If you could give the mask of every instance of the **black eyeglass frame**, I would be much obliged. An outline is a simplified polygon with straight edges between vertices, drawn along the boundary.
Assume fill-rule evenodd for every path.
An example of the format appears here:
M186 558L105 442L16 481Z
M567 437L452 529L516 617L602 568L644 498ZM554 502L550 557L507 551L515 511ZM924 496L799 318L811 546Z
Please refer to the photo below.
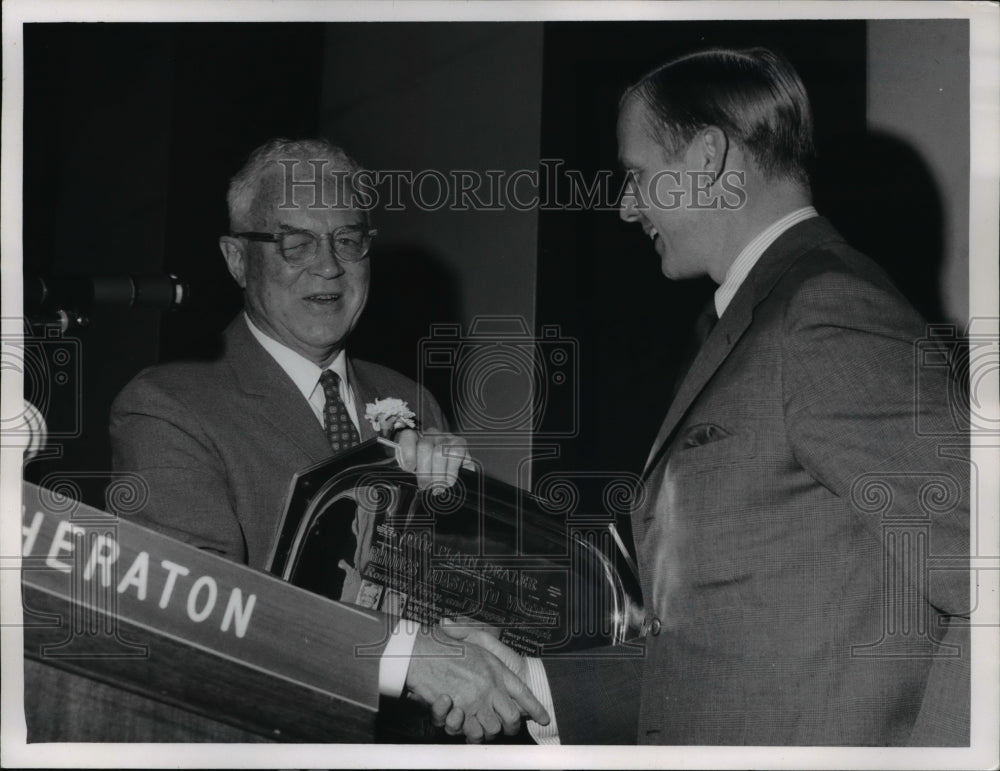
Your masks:
M349 263L359 263L367 257L371 247L371 242L378 235L378 230L374 228L364 229L360 227L348 226L343 226L327 234L319 234L313 231L305 229L290 230L274 233L250 231L231 233L232 237L241 238L251 241L279 244L279 251L286 262L295 267L305 267L311 264L317 259L319 254L318 249L310 259L300 263L291 261L280 246L282 239L287 236L307 234L311 236L317 244L325 238L329 240L334 255L339 261ZM346 231L359 233L368 240L360 256L356 258L345 257L339 253L335 240L336 235Z

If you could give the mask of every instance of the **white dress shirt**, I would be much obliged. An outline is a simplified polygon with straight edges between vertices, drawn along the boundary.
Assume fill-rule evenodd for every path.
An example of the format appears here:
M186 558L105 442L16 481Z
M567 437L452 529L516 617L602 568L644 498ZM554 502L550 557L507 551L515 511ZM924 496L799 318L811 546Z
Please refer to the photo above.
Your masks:
M292 349L265 334L255 326L245 312L244 317L252 335L272 357L289 377L310 405L320 425L324 425L325 396L319 380L324 370ZM402 693L419 624L401 620L393 632L380 660L379 675L379 690L381 695L398 698ZM326 368L339 376L339 394L356 429L360 432L355 398L348 376L345 353L342 349Z
M253 336L287 374L310 405L321 426L324 422L325 396L319 380L324 370L292 349L270 337L256 327L248 316L243 314ZM356 429L360 432L360 428L353 391L347 374L345 353L342 349L326 369L333 371L339 378L339 394Z
M751 270L766 250L783 233L800 222L819 215L812 205L795 210L784 216L765 229L747 243L730 266L722 283L715 292L714 299L717 315L720 319L733 298Z
M714 299L717 315L721 317L751 270L766 250L783 233L800 222L819 215L813 206L806 206L787 214L766 228L746 244L729 268L723 282L715 292ZM528 722L528 731L538 744L560 744L554 707L548 682L541 659L527 658L526 683L538 699L546 708L551 718L549 726L541 726L533 721Z

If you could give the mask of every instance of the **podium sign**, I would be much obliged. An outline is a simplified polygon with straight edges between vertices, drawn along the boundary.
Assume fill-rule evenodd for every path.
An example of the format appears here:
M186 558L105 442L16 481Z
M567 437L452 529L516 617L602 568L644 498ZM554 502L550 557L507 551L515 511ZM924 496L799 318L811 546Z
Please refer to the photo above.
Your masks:
M269 565L273 574L328 597L431 624L443 617L467 616L500 627L503 642L528 655L557 655L627 640L635 631L640 614L615 566L616 546L606 522L576 518L571 522L525 491L463 468L454 487L436 491L418 491L415 475L400 470L391 452L380 440L374 440L298 474L292 486L281 531Z
M372 741L378 704L378 649L386 633L386 617L360 608L335 603L244 566L236 564L29 483L23 483L23 586L25 657L95 679L277 741Z

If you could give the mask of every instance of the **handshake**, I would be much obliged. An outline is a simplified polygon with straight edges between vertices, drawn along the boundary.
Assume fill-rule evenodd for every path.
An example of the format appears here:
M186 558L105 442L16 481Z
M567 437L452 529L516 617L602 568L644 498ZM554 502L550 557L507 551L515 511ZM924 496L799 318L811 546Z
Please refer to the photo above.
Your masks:
M434 726L443 728L450 735L464 734L467 741L476 743L496 737L501 731L508 736L517 734L524 715L544 726L550 723L549 714L524 682L528 669L526 660L497 639L495 629L464 619L456 620L442 619L440 626L421 631L416 638L406 678L408 697L430 706Z
M455 620L443 619L441 624L417 635L406 678L409 697L430 706L434 725L444 728L449 735L464 734L468 742L480 742L494 738L502 731L508 736L517 734L524 715L543 725L550 723L549 714L524 682L528 667L524 659L497 639L495 629L464 619ZM403 431L398 438L397 458L401 467L416 472L421 488L436 480L448 486L454 483L459 467L467 462L467 452L464 441L451 435L430 431L421 436L414 431Z

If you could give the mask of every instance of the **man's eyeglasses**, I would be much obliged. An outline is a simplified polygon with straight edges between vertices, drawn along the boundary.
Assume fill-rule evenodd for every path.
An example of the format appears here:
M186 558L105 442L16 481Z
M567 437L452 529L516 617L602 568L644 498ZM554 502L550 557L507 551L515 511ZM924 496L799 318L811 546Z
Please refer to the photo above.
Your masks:
M377 230L347 226L339 228L328 234L318 234L308 230L294 230L276 233L250 232L233 233L232 236L252 241L276 243L284 259L291 267L304 267L312 263L318 256L318 244L323 239L328 239L334 254L339 261L350 263L359 262L367 256L373 239L377 234Z

